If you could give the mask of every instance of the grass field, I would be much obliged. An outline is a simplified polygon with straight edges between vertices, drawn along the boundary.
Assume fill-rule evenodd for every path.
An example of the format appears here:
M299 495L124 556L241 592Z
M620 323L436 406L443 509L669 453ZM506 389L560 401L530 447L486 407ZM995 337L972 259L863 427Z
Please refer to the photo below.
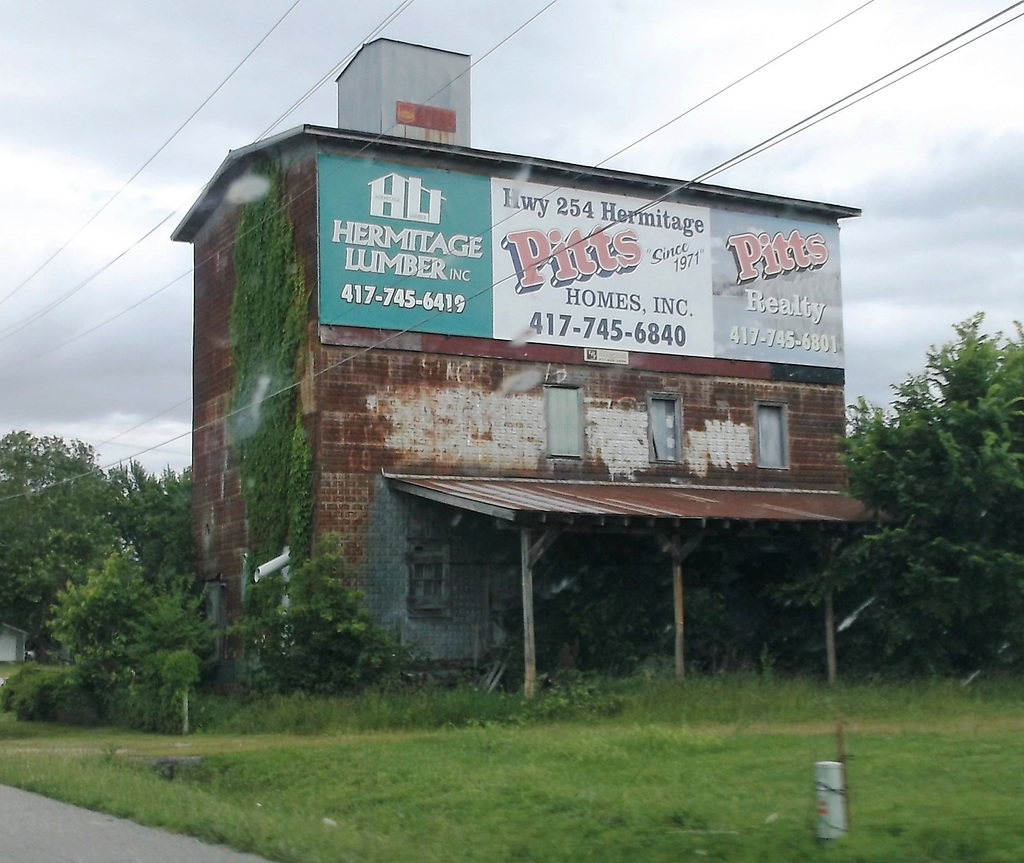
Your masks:
M1004 682L966 688L951 683L828 688L806 682L706 679L679 685L662 681L628 684L617 691L620 710L612 717L588 715L569 721L504 721L468 717L457 710L460 694L438 693L429 722L442 728L417 729L401 703L310 702L261 708L265 724L272 725L302 707L319 718L302 735L203 732L183 740L102 729L67 729L14 723L10 716L0 717L0 781L287 861L647 861L694 859L728 861L1020 861L1024 855L1024 685ZM834 714L841 708L846 717L852 828L849 837L825 845L814 838L813 763L835 757ZM160 754L202 754L205 760L167 780L152 770L147 757ZM359 731L370 717L376 717L377 731ZM242 719L255 728L256 714Z

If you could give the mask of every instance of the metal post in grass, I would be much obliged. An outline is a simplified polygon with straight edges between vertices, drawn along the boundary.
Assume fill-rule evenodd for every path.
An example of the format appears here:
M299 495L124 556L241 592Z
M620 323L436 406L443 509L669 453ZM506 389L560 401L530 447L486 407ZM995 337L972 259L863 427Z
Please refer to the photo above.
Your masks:
M850 819L849 787L848 783L846 765L847 767L847 753L845 731L845 724L842 715L837 713L836 720L837 726L836 730L837 736L837 754L839 762L843 765L842 778L842 793L846 826L849 831Z
M834 685L837 678L837 668L834 613L834 585L830 584L824 598L826 655L828 681L830 685ZM832 580L833 563L842 545L842 538L835 538L830 542L827 555L826 568L827 577Z
M845 836L848 828L843 790L844 765L837 761L817 761L815 765L815 779L817 822L817 835L819 839L832 840Z
M848 834L850 821L848 784L846 778L846 749L844 725L841 715L837 715L836 728L838 761L820 761L815 763L815 783L818 838L825 840L835 840Z

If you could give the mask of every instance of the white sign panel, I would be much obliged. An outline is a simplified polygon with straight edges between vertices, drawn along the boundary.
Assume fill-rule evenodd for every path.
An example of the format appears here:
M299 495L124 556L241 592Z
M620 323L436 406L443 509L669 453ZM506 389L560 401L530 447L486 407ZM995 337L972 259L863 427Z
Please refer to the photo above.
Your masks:
M524 339L539 343L712 357L714 350L709 209L673 203L662 203L614 194L491 179L493 277L493 337L500 339Z
M841 368L844 360L839 255L839 229L834 226L715 209L711 221L715 356L730 358Z

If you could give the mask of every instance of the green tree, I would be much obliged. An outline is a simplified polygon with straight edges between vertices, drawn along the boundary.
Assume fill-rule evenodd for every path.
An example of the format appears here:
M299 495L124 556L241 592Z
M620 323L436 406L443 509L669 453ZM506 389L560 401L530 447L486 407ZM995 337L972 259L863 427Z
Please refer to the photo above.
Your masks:
M182 579L154 586L145 579L142 566L129 551L111 555L101 567L91 570L81 583L70 583L58 595L50 625L55 637L60 641L74 663L71 676L73 683L94 697L113 719L141 727L166 730L181 726L178 704L184 691L194 685L210 641L210 631L202 616L200 599L193 597Z
M333 694L353 691L387 680L409 664L410 652L387 630L377 624L362 603L362 592L346 588L346 563L334 544L326 540L312 557L292 568L288 582L277 572L247 590L245 614L235 629L256 665L253 682L273 691Z
M143 578L140 565L128 554L124 552L110 555L101 567L91 570L81 583L70 583L58 594L50 626L53 634L74 661L76 678L89 687L98 690L112 689L120 683L127 684L133 675L134 635L146 612L152 594Z
M111 488L96 463L95 450L79 441L66 442L56 437L36 437L25 431L17 431L0 438L0 573L0 618L27 631L29 648L45 651L51 645L45 625L49 610L57 594L69 580L81 579L89 568L99 565L118 545L117 532L109 517L112 500Z
M132 461L127 465L109 471L109 480L114 492L112 500L112 518L124 546L132 549L142 568L144 579L154 584L168 582L192 571L191 510L191 471L187 469L179 473L169 469L159 476L149 473L139 462Z
M848 548L838 562L846 583L858 583L868 603L857 622L851 647L859 663L916 672L963 672L985 667L1024 664L1024 535L1019 528L1024 511L1024 357L1020 327L1013 338L984 334L980 314L956 327L956 340L928 353L925 370L897 386L892 409L887 411L860 401L851 414L851 432L843 447L852 494L890 519L881 528Z
M131 725L151 730L170 731L188 727L187 715L182 716L182 698L197 685L203 664L210 652L212 632L204 618L201 599L193 594L184 580L179 580L154 591L139 619L132 622L129 656L136 674L128 691L128 715L121 717Z

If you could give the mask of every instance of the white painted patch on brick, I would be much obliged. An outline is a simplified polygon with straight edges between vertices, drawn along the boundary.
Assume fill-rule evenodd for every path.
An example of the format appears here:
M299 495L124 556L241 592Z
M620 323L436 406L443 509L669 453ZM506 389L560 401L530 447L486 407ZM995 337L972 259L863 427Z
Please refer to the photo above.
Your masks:
M634 479L636 471L649 468L649 453L647 441L647 431L648 417L646 411L612 407L598 407L589 402L585 405L587 459L600 459L607 468L612 479ZM607 405L609 400L603 400L603 404Z
M432 393L415 393L405 402L398 393L367 396L367 410L390 419L391 429L386 442L388 448L404 453L410 461L435 460L442 463L485 466L499 471L534 466L546 460L546 421L544 393L518 393L482 392L465 388L455 388ZM612 406L606 399L596 404L588 401L585 407L586 461L601 460L613 478L634 478L636 472L649 467L646 411Z
M534 466L545 457L545 413L543 393L502 395L462 387L428 393L416 393L406 402L397 394L371 396L366 401L376 400L372 410L389 418L392 428L386 442L390 449L406 453L411 461L437 460L450 463L477 464L500 470Z
M686 464L692 472L700 476L706 476L710 466L717 468L730 468L735 470L741 466L753 463L753 440L751 427L746 424L738 424L727 421L707 420L703 431L693 430L686 433L685 458Z

